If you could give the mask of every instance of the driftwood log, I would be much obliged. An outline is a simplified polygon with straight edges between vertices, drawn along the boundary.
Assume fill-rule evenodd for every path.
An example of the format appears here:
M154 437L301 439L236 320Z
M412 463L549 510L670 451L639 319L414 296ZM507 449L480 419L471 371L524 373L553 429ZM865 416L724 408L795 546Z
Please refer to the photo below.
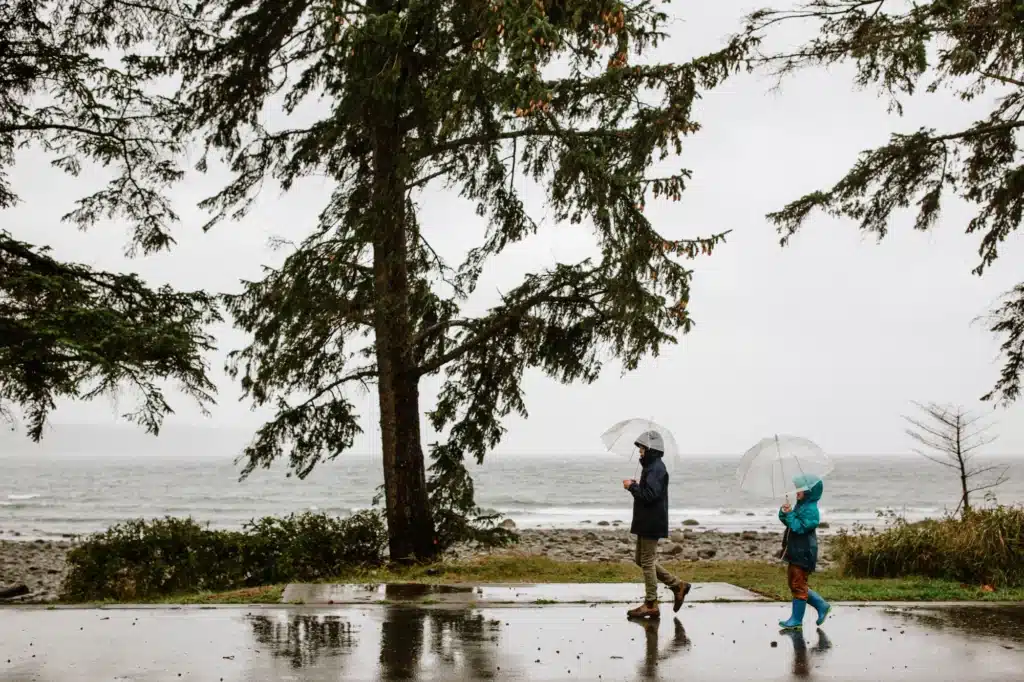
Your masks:
M9 599L22 596L28 594L30 590L25 584L20 584L8 587L0 587L0 599Z

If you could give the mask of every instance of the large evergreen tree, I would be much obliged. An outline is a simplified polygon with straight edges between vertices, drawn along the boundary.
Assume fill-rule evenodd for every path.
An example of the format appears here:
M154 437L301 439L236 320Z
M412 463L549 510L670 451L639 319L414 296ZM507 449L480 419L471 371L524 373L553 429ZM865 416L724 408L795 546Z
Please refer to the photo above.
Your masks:
M10 181L17 152L26 148L50 155L54 166L73 175L97 166L111 172L108 184L81 200L65 220L83 229L109 219L125 220L132 227L131 249L150 253L173 243L169 230L176 217L163 192L182 175L173 160L180 149L172 134L179 108L174 100L153 96L148 89L153 73L129 53L142 42L159 42L150 13L159 12L162 22L174 21L174 1L155 0L147 6L110 0L98 3L75 0L14 0L0 4L0 212L19 202ZM134 275L107 272L55 259L47 248L15 238L9 229L0 228L0 411L8 414L19 408L27 418L29 435L37 440L42 436L46 418L58 398L87 399L116 389L129 388L138 396L138 405L127 415L155 433L171 408L164 395L165 380L173 381L205 407L213 398L203 354L213 344L204 327L217 318L215 300L203 293L181 293L166 287L151 288ZM124 60L111 59L112 51L121 51Z
M246 451L246 473L286 455L298 477L349 447L360 428L350 389L361 382L376 383L379 401L387 518L392 559L429 558L454 539L472 537L473 488L462 458L481 458L502 438L502 416L527 413L521 383L525 370L537 367L560 382L594 381L607 358L616 357L627 370L692 326L686 309L691 273L681 262L712 250L724 235L667 240L643 213L650 197L678 199L689 174L684 169L649 178L652 165L680 151L682 138L700 128L691 115L697 93L722 81L739 62L746 46L740 40L718 53L681 63L653 63L646 54L667 37L660 2L605 0L207 0L196 14L207 30L187 36L176 49L174 66L184 79L180 100L191 110L191 131L204 135L211 151L226 155L235 179L207 203L218 219L243 214L257 191L271 177L285 186L313 173L333 179L333 195L310 234L278 267L227 300L231 314L254 341L233 356L233 367L255 404L277 406ZM538 230L513 182L517 174L541 184L557 221L592 224L601 256L530 273L486 313L472 318L459 311L489 259ZM447 263L426 243L414 198L428 187L443 187L475 202L488 234L461 265ZM443 371L445 381L427 418L443 439L429 447L433 463L428 481L421 443L420 380ZM317 121L272 128L264 112L282 107L287 114L309 101L320 101Z
M1019 0L938 0L910 3L881 0L815 0L790 10L762 10L751 15L743 35L748 39L761 39L782 24L812 24L815 38L788 51L760 54L760 63L781 76L806 67L850 63L856 67L856 85L879 87L894 111L901 113L901 99L920 91L950 91L967 103L984 97L993 103L987 116L960 130L921 129L892 135L888 143L864 152L846 175L831 187L805 195L770 216L786 243L815 210L857 220L863 230L884 238L895 212L914 206L917 229L928 230L938 222L943 201L954 195L975 206L976 213L966 226L967 233L980 235L979 261L973 272L980 276L998 259L1000 245L1019 228L1024 217L1024 166L1020 142L1024 127L1024 4ZM1002 337L1003 368L995 387L982 398L1008 404L1019 398L1024 362L1024 281L1009 291L990 317L990 329Z

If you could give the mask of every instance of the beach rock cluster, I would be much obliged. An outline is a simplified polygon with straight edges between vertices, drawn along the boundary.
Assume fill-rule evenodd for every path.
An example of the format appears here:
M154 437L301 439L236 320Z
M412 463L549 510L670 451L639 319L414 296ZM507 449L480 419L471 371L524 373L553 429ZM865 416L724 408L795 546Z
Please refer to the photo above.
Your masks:
M520 553L542 555L561 561L632 561L635 550L635 538L624 528L614 529L596 528L592 530L568 529L519 529L520 542L511 548L485 550L465 547L455 550L458 558L491 554ZM663 561L774 561L781 546L781 533L745 531L736 533L694 530L691 526L672 531L669 538L659 543L659 552ZM827 538L822 537L819 558L820 569L831 566L831 558L827 546Z
M71 542L23 541L0 540L0 589L7 588L14 592L23 591L12 589L24 585L28 593L1 600L5 602L14 601L21 603L45 602L55 600L66 571L66 554L73 545Z

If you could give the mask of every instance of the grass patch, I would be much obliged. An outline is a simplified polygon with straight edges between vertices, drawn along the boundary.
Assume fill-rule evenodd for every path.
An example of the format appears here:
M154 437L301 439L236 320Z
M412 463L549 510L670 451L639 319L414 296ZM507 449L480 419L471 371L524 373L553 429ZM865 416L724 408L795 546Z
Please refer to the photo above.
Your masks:
M409 582L435 584L484 583L564 583L641 582L640 569L627 562L562 562L535 555L495 556L466 561L424 566L353 570L336 578L335 582L360 583ZM1024 588L998 589L994 592L981 592L981 586L965 586L955 581L917 577L895 578L867 578L847 577L834 570L815 573L811 580L812 587L832 601L1024 601ZM755 592L771 599L786 601L790 599L783 565L775 563L740 561L736 562L666 562L663 566L687 582L727 582Z
M355 583L494 584L641 582L640 569L626 562L559 562L545 557L526 555L522 556L498 556L426 566L352 570L335 578L331 582ZM980 586L964 586L960 582L919 577L895 578L868 578L846 577L834 569L813 574L811 586L830 600L874 602L887 601L1024 601L1024 588L998 589L994 592L983 592ZM687 582L727 582L755 592L773 600L786 601L790 600L783 565L775 563L741 561L737 562L667 562L663 566ZM164 597L147 603L182 604L209 604L280 603L284 586L278 585L220 592ZM427 604L437 600L426 598L418 603ZM542 598L536 604L550 603Z
M261 604L280 604L284 590L285 585L270 585L265 586L245 588L221 592L204 592L188 594L168 595L140 600L120 601L109 599L86 602L85 605L98 606L113 605L129 603L134 604L202 605ZM71 604L82 605L82 602L58 602L58 604Z
M229 605L234 604L275 604L280 603L284 590L284 585L273 585L269 586L245 588L223 592L164 597L150 603Z

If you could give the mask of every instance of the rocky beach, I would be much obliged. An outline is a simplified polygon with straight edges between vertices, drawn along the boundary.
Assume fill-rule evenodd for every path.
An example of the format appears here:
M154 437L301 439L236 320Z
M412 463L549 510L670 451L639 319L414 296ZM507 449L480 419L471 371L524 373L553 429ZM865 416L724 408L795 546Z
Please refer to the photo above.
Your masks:
M43 602L56 600L66 569L66 554L74 545L69 541L22 541L0 540L0 589L9 589L23 586L28 589L26 594L15 595L12 599L2 601Z
M524 554L543 555L558 561L633 561L636 540L625 525L621 527L598 527L591 529L519 529L520 541L516 546L488 551L464 548L456 551L460 558L491 554ZM659 543L659 553L662 561L716 561L723 562L746 561L774 561L781 546L782 533L762 531L726 532L700 530L692 527L684 527L672 531L669 538ZM827 534L820 533L820 539L819 565L822 569L831 565Z
M463 559L492 555L543 555L559 561L603 562L608 561L632 561L635 544L635 539L624 525L576 529L519 529L520 541L514 547L491 550L463 547L453 550L453 559ZM66 554L74 545L73 541L32 541L0 540L0 589L24 585L28 592L1 601L44 602L56 600L66 569ZM703 530L691 527L683 527L672 531L671 536L658 545L662 561L724 562L743 561L774 561L781 542L781 533L748 531L733 533ZM821 534L820 568L832 565L826 535Z

